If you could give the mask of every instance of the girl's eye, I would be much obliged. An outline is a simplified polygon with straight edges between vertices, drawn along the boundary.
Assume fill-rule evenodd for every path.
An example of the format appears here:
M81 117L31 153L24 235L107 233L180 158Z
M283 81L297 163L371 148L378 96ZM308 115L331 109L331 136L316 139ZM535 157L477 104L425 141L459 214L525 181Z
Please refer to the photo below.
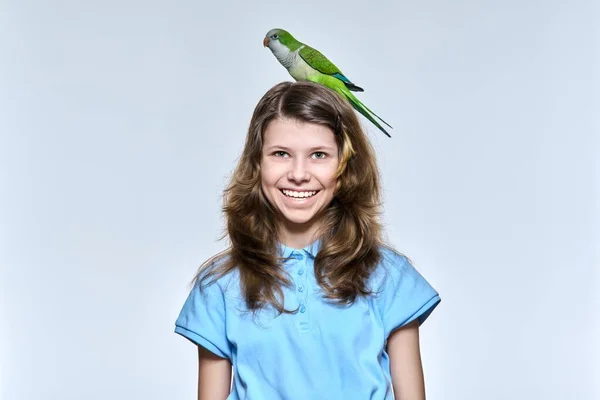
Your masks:
M273 153L276 157L284 157L288 154L284 151L277 151Z
M326 157L326 153L322 152L316 152L313 154L315 158L320 159L324 159Z

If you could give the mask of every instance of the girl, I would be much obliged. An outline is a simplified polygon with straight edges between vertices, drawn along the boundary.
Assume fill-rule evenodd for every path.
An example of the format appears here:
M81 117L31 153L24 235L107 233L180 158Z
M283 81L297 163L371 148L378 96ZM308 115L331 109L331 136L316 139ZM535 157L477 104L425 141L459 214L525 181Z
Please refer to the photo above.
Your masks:
M440 301L439 295L404 257L383 244L380 221L380 181L373 150L350 104L325 86L307 82L276 84L259 102L252 117L243 152L223 199L230 247L203 264L176 323L175 331L198 345L199 365L198 399L301 400L342 400L425 399L419 344L419 327Z

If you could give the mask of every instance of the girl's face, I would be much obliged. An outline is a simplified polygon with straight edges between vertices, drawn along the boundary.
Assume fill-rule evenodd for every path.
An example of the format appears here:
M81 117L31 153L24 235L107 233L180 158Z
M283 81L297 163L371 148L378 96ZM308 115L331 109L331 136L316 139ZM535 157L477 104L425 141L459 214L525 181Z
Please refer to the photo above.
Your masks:
M270 203L282 216L282 227L284 234L295 233L307 233L312 234L317 230L322 211L326 209L333 199L336 182L334 175L338 166L338 147L332 130L322 125L301 122L296 120L279 118L270 122L264 133L261 166L261 184L263 192Z

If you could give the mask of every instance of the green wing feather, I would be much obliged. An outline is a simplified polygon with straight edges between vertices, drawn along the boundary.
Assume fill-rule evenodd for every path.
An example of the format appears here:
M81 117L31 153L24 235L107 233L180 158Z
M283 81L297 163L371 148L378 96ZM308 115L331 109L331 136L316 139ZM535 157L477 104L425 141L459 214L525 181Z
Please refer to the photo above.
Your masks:
M337 66L336 66L321 53L317 50L309 46L305 45L299 50L299 54L304 61L315 70L323 74L331 76L338 79L344 83L348 89L352 91L363 92L364 90L349 80L340 70Z
M300 49L299 54L303 60L313 68L318 71L324 74L329 75L333 75L337 74L344 75L337 66L336 66L321 53L317 50L307 45L303 45L305 46Z

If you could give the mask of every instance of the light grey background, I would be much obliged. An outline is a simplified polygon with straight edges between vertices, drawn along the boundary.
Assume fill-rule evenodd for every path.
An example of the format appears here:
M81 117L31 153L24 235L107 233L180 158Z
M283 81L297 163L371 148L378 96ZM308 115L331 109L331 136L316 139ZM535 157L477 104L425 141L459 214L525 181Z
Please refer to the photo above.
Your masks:
M222 248L221 192L239 154L253 107L268 87L291 78L261 42L268 29L282 27L323 52L366 91L359 97L395 127L391 141L366 124L378 155L385 187L385 221L390 242L413 259L418 268L442 295L443 301L422 329L422 349L429 399L475 400L488 399L598 399L600 310L598 263L599 104L597 7L587 1L344 1L262 2L140 1L0 1L0 395L2 400L195 399L196 355L194 346L171 331L199 263Z

